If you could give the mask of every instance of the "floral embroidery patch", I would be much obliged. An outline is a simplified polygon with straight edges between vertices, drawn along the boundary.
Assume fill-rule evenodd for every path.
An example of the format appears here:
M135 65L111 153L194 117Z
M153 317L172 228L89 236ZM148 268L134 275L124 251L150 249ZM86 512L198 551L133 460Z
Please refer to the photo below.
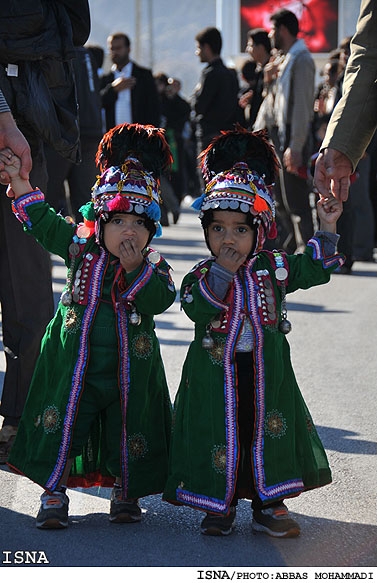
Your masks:
M146 359L150 357L152 353L153 349L153 341L151 336L144 332L138 335L133 339L132 346L133 351L134 355L138 358Z
M45 408L42 417L42 422L44 429L45 433L55 433L58 429L60 425L60 413L55 405L52 405Z
M77 332L80 328L81 323L78 314L75 309L74 307L69 307L66 311L63 325L65 330L69 333L73 333Z
M220 474L226 474L226 445L218 445L213 447L212 452L212 466L215 471Z
M214 344L212 349L208 350L208 355L212 363L221 366L223 365L224 353L226 341L225 339L214 339Z
M147 442L145 437L140 433L134 434L129 437L127 442L128 446L129 455L131 460L135 461L145 457L148 450Z
M280 412L275 409L266 414L264 426L265 433L272 438L280 438L286 434L287 426L286 420Z

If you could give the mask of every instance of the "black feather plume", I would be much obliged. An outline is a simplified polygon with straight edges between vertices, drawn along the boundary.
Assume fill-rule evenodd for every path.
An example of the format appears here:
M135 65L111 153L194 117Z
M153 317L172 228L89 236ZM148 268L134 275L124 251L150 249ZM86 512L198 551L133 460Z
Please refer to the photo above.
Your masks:
M150 125L132 124L123 124L115 127L108 131L103 137L99 145L96 157L96 163L101 172L112 166L121 166L127 157L132 156L136 157L143 165L145 170L153 173L157 179L164 172L170 169L172 162L172 157L169 146L164 136L165 130Z
M261 176L265 175L265 184L273 184L277 171L280 165L273 147L268 140L267 133L265 130L254 132L248 131L238 124L234 130L223 132L218 136L214 138L206 150L201 153L201 166L204 178L208 183L213 177L213 175L229 169L238 162L245 162L248 166L250 170L254 170Z

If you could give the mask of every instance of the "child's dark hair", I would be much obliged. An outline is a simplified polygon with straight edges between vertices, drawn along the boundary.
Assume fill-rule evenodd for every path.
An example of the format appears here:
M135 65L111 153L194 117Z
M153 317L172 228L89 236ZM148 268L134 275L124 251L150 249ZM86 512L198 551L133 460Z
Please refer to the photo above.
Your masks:
M204 234L207 247L213 255L213 252L209 245L208 230L210 226L214 221L214 210L220 211L223 209L207 209L203 214L201 218L201 224L204 231ZM256 235L256 226L253 215L250 213L244 213L237 209L233 209L227 208L226 211L231 212L237 212L242 215L246 216L246 223L254 232ZM253 248L248 255L248 260L252 257L255 247L256 241L255 239Z

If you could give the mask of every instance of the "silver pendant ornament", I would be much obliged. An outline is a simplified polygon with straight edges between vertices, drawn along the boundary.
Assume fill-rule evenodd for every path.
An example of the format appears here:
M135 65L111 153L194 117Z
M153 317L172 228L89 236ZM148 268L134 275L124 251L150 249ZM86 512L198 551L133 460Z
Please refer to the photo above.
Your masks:
M71 305L73 301L72 287L73 273L75 262L77 256L80 252L80 246L74 242L69 245L69 252L71 256L71 261L67 277L66 287L61 295L60 300L63 306L67 307Z
M288 270L284 267L284 263L281 254L277 252L274 253L277 268L276 268L275 272L275 276L277 280L281 282L280 288L281 290L281 315L282 319L280 322L278 327L280 332L286 335L291 331L292 327L291 323L287 320L286 294L286 280L288 276Z
M66 290L61 294L60 301L63 306L67 307L71 305L73 300L73 297L71 292L67 290Z
M282 298L281 303L281 313L282 319L280 323L279 324L279 331L286 335L287 334L291 331L292 327L291 323L290 322L287 318L286 297L286 293L285 282L281 282L281 294Z
M210 334L211 327L209 324L206 328L206 335L203 337L202 342L202 348L206 350L211 350L214 346L214 341Z
M282 314L282 319L280 323L279 324L279 331L286 335L287 334L291 331L292 327L291 323L287 320L287 316L286 314Z
M130 315L129 316L130 323L135 326L139 326L141 323L141 317L139 313L137 311L135 306L132 306Z

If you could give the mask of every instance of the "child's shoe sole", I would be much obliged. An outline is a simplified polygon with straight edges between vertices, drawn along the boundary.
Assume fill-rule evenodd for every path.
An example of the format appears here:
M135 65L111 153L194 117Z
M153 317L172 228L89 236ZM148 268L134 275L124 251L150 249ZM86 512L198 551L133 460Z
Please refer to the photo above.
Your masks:
M67 528L68 524L68 520L66 523L62 521L57 518L48 518L48 519L36 522L36 527L40 529L60 529Z
M293 526L286 530L280 532L276 530L272 530L266 526L258 523L254 519L252 522L252 529L258 532L262 532L270 536L278 538L294 538L300 536L300 528L297 526Z

